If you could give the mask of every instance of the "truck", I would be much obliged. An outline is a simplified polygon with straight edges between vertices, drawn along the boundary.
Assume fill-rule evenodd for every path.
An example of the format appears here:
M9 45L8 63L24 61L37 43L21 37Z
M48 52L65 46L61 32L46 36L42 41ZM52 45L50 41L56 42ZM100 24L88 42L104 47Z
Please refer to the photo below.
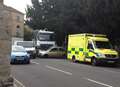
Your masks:
M67 59L72 60L74 62L78 61L83 62L87 62L91 63L91 64L96 66L97 65L106 63L104 64L113 64L117 65L119 63L119 59L118 52L115 50L113 48L111 44L109 39L108 39L106 35L100 34L95 34L83 33L81 34L73 34L68 36L68 40L67 55Z
M41 30L35 30L33 33L33 42L36 52L36 56L40 57L42 55L40 55L42 51L46 51L47 50L51 47L56 45L55 38L55 33L53 31Z

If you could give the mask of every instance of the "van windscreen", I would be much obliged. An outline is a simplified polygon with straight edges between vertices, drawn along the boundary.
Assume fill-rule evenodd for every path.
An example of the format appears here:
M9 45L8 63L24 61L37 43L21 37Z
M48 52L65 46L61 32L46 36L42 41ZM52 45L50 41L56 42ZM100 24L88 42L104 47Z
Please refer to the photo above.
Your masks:
M30 48L33 47L33 43L27 42L17 42L18 47L19 46L22 46L26 48Z
M112 46L110 42L106 41L95 41L96 48L103 49L112 49Z

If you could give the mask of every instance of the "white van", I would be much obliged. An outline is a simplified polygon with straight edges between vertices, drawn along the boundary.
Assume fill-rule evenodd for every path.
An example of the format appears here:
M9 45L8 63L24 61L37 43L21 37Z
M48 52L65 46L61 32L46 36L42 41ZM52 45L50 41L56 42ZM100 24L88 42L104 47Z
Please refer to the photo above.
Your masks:
M15 40L14 45L21 46L23 46L28 53L29 53L31 58L36 58L36 53L35 48L33 44L33 41L16 41Z

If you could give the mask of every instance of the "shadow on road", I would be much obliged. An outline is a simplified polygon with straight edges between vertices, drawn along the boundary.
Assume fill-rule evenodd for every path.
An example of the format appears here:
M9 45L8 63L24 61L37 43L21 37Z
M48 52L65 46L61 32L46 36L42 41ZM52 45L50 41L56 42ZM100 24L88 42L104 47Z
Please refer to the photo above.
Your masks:
M68 60L64 57L65 58L61 57L50 57L46 58L44 57L40 57L36 59L59 59Z
M98 66L93 66L95 67L100 67L113 68L117 68L115 69L120 68L120 64L114 65L116 64L107 64L103 63L105 64L99 64ZM75 63L78 64L82 64L92 66L94 65L91 65L91 63L88 63L76 61Z

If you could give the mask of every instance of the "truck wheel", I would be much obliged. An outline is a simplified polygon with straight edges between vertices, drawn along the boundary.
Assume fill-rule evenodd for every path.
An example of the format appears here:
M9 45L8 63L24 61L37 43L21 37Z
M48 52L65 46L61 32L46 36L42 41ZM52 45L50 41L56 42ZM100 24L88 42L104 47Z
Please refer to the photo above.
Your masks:
M72 62L75 63L76 61L75 56L72 56Z
M92 62L91 60L93 66L97 66L98 64L97 60L95 59L97 58L92 58Z
M48 54L46 54L45 53L44 58L48 58Z
M36 57L35 53L32 57L34 60Z
M26 64L30 64L30 60L24 60L23 63Z

